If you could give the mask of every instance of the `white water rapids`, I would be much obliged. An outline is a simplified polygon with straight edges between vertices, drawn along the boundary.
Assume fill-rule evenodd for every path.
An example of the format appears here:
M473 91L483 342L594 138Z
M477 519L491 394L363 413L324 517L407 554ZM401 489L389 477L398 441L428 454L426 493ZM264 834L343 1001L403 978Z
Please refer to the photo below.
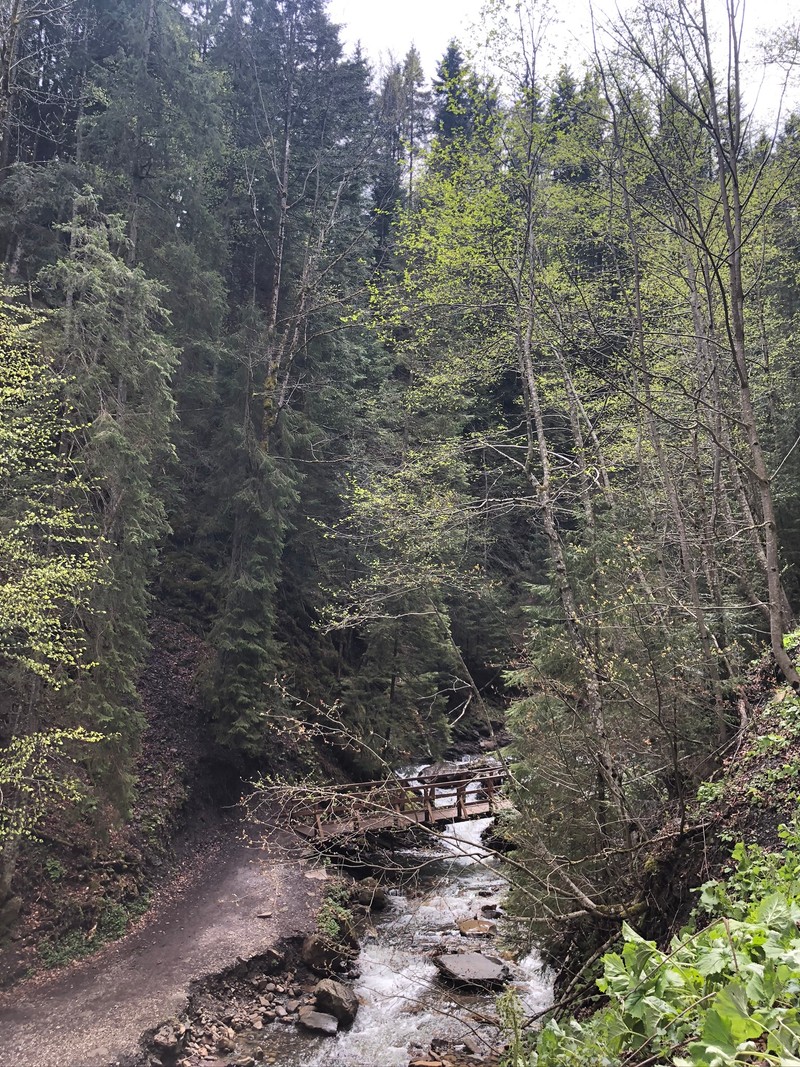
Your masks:
M278 1067L406 1067L410 1060L427 1051L435 1037L474 1041L478 1049L486 1049L497 1041L497 1031L481 1025L476 1016L496 1017L495 995L463 992L443 985L429 955L446 937L451 943L460 936L456 921L481 915L481 907L498 901L504 888L493 859L480 844L480 836L491 820L452 824L443 832L437 850L410 850L405 854L410 863L426 863L418 879L390 897L389 907L374 919L374 929L364 931L358 965L361 975L354 985L361 1005L353 1028L332 1038L316 1038L298 1031L274 1033L275 1042L263 1041ZM509 964L518 993L528 1013L545 1009L551 1001L551 986L534 954L517 963ZM485 939L459 938L464 949L496 951Z

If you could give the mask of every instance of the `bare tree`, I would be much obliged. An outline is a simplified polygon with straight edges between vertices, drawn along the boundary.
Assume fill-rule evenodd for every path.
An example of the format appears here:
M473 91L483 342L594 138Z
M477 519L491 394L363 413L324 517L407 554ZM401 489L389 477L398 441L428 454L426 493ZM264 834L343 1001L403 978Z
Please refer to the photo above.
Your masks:
M676 0L670 3L645 7L638 22L621 18L611 33L618 60L633 67L633 81L626 82L619 63L607 55L600 58L611 105L624 115L636 134L638 151L645 152L657 174L664 201L661 206L649 201L647 209L669 241L676 237L682 249L700 379L709 382L707 396L699 396L706 437L716 455L717 503L729 514L730 502L720 505L723 469L729 472L732 495L742 510L745 535L765 573L767 599L750 598L766 609L773 655L785 679L798 690L800 679L782 643L790 619L781 577L779 536L771 477L764 454L752 385L752 352L748 340L747 290L745 257L776 197L766 157L745 162L752 125L743 110L741 63L742 34L741 9L733 0L726 2L726 51L721 73L715 56L705 0ZM731 370L738 404L735 414L724 404L721 383L730 379ZM639 105L646 93L658 121L654 130L648 129ZM692 596L698 627L705 631L699 599ZM630 197L631 187L622 171L623 197ZM712 655L707 638L701 638L709 661ZM713 588L714 581L706 554L706 569ZM648 412L653 403L645 396Z

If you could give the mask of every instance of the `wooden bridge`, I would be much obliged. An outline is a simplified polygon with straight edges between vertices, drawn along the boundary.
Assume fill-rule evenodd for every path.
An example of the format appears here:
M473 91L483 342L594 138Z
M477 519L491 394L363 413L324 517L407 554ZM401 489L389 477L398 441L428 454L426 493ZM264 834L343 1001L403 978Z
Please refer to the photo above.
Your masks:
M432 826L494 815L511 805L499 792L508 776L506 769L498 765L489 767L430 768L415 779L392 778L380 781L308 790L292 798L287 812L289 824L295 832L311 840L325 841L373 833L406 830L416 825Z

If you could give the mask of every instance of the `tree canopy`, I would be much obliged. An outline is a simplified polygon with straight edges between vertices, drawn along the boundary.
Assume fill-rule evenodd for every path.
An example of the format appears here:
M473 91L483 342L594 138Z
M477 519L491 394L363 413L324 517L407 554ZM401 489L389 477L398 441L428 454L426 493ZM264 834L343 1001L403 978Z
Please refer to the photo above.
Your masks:
M182 6L146 0L12 0L0 14L0 241L5 287L0 309L0 755L14 774L28 760L38 781L73 782L72 762L58 780L61 745L78 739L85 784L124 817L136 790L134 766L146 719L143 695L154 618L179 620L202 641L204 743L245 777L263 769L362 775L509 726L518 817L509 830L533 888L515 903L533 924L618 913L637 847L671 816L681 821L697 782L722 759L748 710L742 682L748 661L767 648L775 676L800 688L786 639L798 608L800 407L797 401L798 117L776 114L771 136L746 109L740 20L732 9L715 45L704 0L668 0L610 20L583 68L546 66L548 27L537 4L487 5L491 60L451 39L429 85L416 48L376 73L360 50L348 56L321 0L265 0ZM772 50L793 77L789 31ZM76 790L43 790L53 803Z

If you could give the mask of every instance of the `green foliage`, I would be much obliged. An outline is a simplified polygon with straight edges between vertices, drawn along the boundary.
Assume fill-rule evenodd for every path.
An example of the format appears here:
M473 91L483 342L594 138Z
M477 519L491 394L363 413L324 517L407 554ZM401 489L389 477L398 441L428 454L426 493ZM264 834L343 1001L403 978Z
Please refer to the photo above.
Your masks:
M740 776L729 775L717 781L703 783L698 790L698 799L702 810L726 791L745 800L753 807L773 808L777 806L785 811L800 799L800 756L797 751L797 742L800 738L800 699L787 687L780 687L770 698L758 714L758 729L749 732L737 758L737 766L741 772Z
M0 577L0 657L27 670L52 686L62 685L67 673L87 666L84 655L85 639L75 614L85 606L99 576L92 521L78 503L86 488L69 455L74 439L63 410L63 394L69 383L43 354L40 341L42 318L13 303L14 292L0 297Z
M100 568L97 532L84 502L88 484L79 471L72 454L78 435L64 397L71 384L45 355L41 343L43 319L12 302L19 293L5 293L0 304L0 616L0 663L4 668L4 691L0 710L13 709L0 722L5 743L0 748L0 849L6 881L13 869L20 842L34 837L38 824L53 807L77 803L85 792L74 765L106 739L103 734L80 727L47 727L43 710L49 700L92 667L86 653L86 635L80 621L98 587Z
M79 715L112 738L103 748L104 774L126 796L127 771L143 725L138 709L137 683L147 650L147 622L150 605L150 582L160 542L168 529L164 503L164 468L175 456L170 436L175 412L169 381L175 368L176 352L164 335L166 315L159 301L164 289L126 261L127 242L122 218L102 214L93 191L87 190L75 201L73 222L67 227L70 254L41 274L41 282L64 306L51 320L49 343L66 372L75 372L67 391L75 423L74 433L92 504L102 535L101 577L88 608L81 613L95 668L77 680L70 693Z
M509 985L496 1000L496 1004L501 1027L508 1043L508 1048L501 1060L501 1067L525 1067L529 1061L530 1043L524 1028L524 1010L517 991Z
M64 866L56 858L47 856L44 861L43 865L46 876L51 881L56 883L62 880L66 872Z
M83 932L79 930L72 930L59 939L46 939L38 946L38 952L43 964L49 968L58 967L89 955L92 950Z
M780 853L766 853L759 846L738 844L733 852L734 868L725 882L706 883L699 892L703 927L685 931L663 952L624 923L622 952L604 956L604 973L597 986L611 1001L587 1022L548 1023L524 1063L537 1067L567 1067L571 1064L609 1065L621 1062L647 1060L675 1063L676 1067L719 1067L749 1063L784 1065L800 1063L800 936L800 836L796 825L781 830L786 846Z
M77 727L70 730L58 729L32 733L13 739L0 752L0 850L21 839L34 839L36 826L49 809L57 805L77 803L83 795L84 786L70 768L78 762L74 752L83 745L96 745L105 740L104 735Z
M346 906L346 902L349 896L349 891L346 885L338 883L326 888L323 901L317 913L316 924L319 932L333 941L339 943L352 926L352 914Z
M697 800L701 811L709 807L715 803L724 795L725 789L725 784L721 781L705 781L699 786L697 792Z
M72 929L59 938L44 940L38 947L39 956L45 966L49 968L58 967L89 955L108 943L119 939L126 933L131 923L141 916L147 909L150 900L146 893L139 897L125 903L105 899L99 902L96 919L90 930Z
M486 26L493 67L504 70L503 100L455 41L448 46L429 95L416 49L388 68L375 95L364 56L346 57L322 0L189 5L116 0L20 12L18 50L0 94L0 256L27 301L51 305L41 322L6 299L0 317L0 663L9 682L0 694L0 739L39 739L80 722L106 736L86 749L91 775L124 806L144 721L139 697L152 606L182 617L209 642L204 681L210 734L241 762L316 758L303 718L339 728L372 754L347 766L363 771L422 749L438 754L457 725L512 697L518 817L509 830L530 878L516 905L543 913L618 907L617 890L638 873L635 845L674 810L681 820L704 764L727 739L743 666L769 621L783 623L775 529L798 560L798 369L797 121L772 148L738 130L740 100L718 93L725 136L710 130L703 40L684 3L649 4L622 29L612 69L539 77L525 6L488 2ZM800 769L786 742L800 736L800 699L788 694L769 729L742 760L763 759L752 795L800 794ZM725 196L735 188L742 215L736 249L725 229ZM715 784L697 794L702 808L720 798ZM767 503L773 488L782 506L776 524ZM730 346L740 332L743 367Z

